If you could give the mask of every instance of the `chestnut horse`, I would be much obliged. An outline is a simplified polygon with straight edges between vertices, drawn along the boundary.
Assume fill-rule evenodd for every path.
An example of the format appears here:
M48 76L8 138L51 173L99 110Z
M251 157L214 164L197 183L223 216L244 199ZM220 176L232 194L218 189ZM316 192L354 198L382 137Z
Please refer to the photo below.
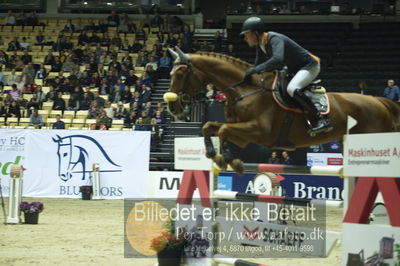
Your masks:
M227 98L224 108L224 112L228 123L208 122L203 126L202 130L206 145L206 156L213 159L223 170L229 164L238 174L243 172L242 162L238 159L234 159L224 145L227 140L244 149L250 142L272 148L282 136L281 129L284 125L288 111L281 108L272 97L272 90L275 73L255 74L249 82L241 82L247 68L252 65L239 59L221 54L209 53L185 54L177 48L176 52L172 50L169 51L175 59L174 66L171 72L171 79L169 91L163 96L168 105L169 112L175 116L181 115L186 105L190 104L190 98L200 90L204 90L206 84L211 83L224 92ZM329 132L319 134L313 137L307 133L309 126L304 114L294 113L290 124L286 125L288 132L284 138L294 147L304 147L342 139L346 133L347 123L347 117L350 116L357 120L357 125L351 129L349 133L372 133L400 131L400 107L395 103L385 98L369 96L353 93L327 93L330 106L329 118L334 129ZM219 137L223 154L217 156L209 138L214 135ZM285 148L284 144L274 148Z

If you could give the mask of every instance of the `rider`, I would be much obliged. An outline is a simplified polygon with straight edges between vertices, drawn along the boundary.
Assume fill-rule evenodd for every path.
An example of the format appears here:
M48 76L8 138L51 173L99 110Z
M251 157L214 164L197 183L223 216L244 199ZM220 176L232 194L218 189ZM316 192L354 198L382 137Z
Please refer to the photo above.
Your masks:
M240 35L244 35L244 39L250 47L256 47L256 57L255 66L248 69L243 80L249 80L253 74L260 73L264 71L271 71L275 69L280 69L287 65L289 73L295 74L287 86L287 93L295 100L318 121L317 125L310 130L315 133L326 132L333 129L327 117L321 114L311 100L301 90L311 83L318 75L320 71L320 59L312 54L285 35L274 32L264 32L264 22L258 17L249 17L243 24Z

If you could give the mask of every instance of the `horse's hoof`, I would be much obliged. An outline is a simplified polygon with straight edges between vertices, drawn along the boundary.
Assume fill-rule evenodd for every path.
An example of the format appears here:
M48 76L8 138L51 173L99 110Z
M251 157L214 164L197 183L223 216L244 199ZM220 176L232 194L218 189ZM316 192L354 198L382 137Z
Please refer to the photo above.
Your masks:
M239 159L234 159L230 164L233 170L240 175L243 175L244 173L244 167L243 162Z
M212 157L216 156L216 151L213 149L206 149L206 154L205 154L207 158L214 158Z
M213 160L218 166L221 170L222 171L226 171L227 167L227 164L223 157L224 156L219 155L215 155L217 156L213 157Z

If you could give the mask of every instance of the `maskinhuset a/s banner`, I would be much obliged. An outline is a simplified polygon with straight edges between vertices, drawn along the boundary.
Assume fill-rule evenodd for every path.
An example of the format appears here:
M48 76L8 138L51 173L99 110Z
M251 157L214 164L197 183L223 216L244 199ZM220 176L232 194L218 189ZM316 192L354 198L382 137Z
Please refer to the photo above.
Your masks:
M76 198L80 197L79 186L84 185L91 185L92 168L94 163L100 164L100 194L104 198L147 197L147 186L149 162L150 140L150 132L122 131L86 131L64 130L26 130L23 158L24 173L24 196L41 197L63 197ZM3 184L9 184L8 176L3 176ZM8 134L15 130L4 130ZM2 154L0 158L6 155Z

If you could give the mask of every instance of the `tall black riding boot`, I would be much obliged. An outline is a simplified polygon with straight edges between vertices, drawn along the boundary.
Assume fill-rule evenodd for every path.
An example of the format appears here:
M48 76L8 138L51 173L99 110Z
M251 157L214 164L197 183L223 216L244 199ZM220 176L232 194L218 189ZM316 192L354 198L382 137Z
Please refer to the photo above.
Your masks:
M294 91L294 93L293 98L301 105L303 109L309 112L311 116L317 120L317 125L309 130L308 134L313 135L323 132L327 132L333 129L328 118L320 113L312 101L299 89L298 89Z

